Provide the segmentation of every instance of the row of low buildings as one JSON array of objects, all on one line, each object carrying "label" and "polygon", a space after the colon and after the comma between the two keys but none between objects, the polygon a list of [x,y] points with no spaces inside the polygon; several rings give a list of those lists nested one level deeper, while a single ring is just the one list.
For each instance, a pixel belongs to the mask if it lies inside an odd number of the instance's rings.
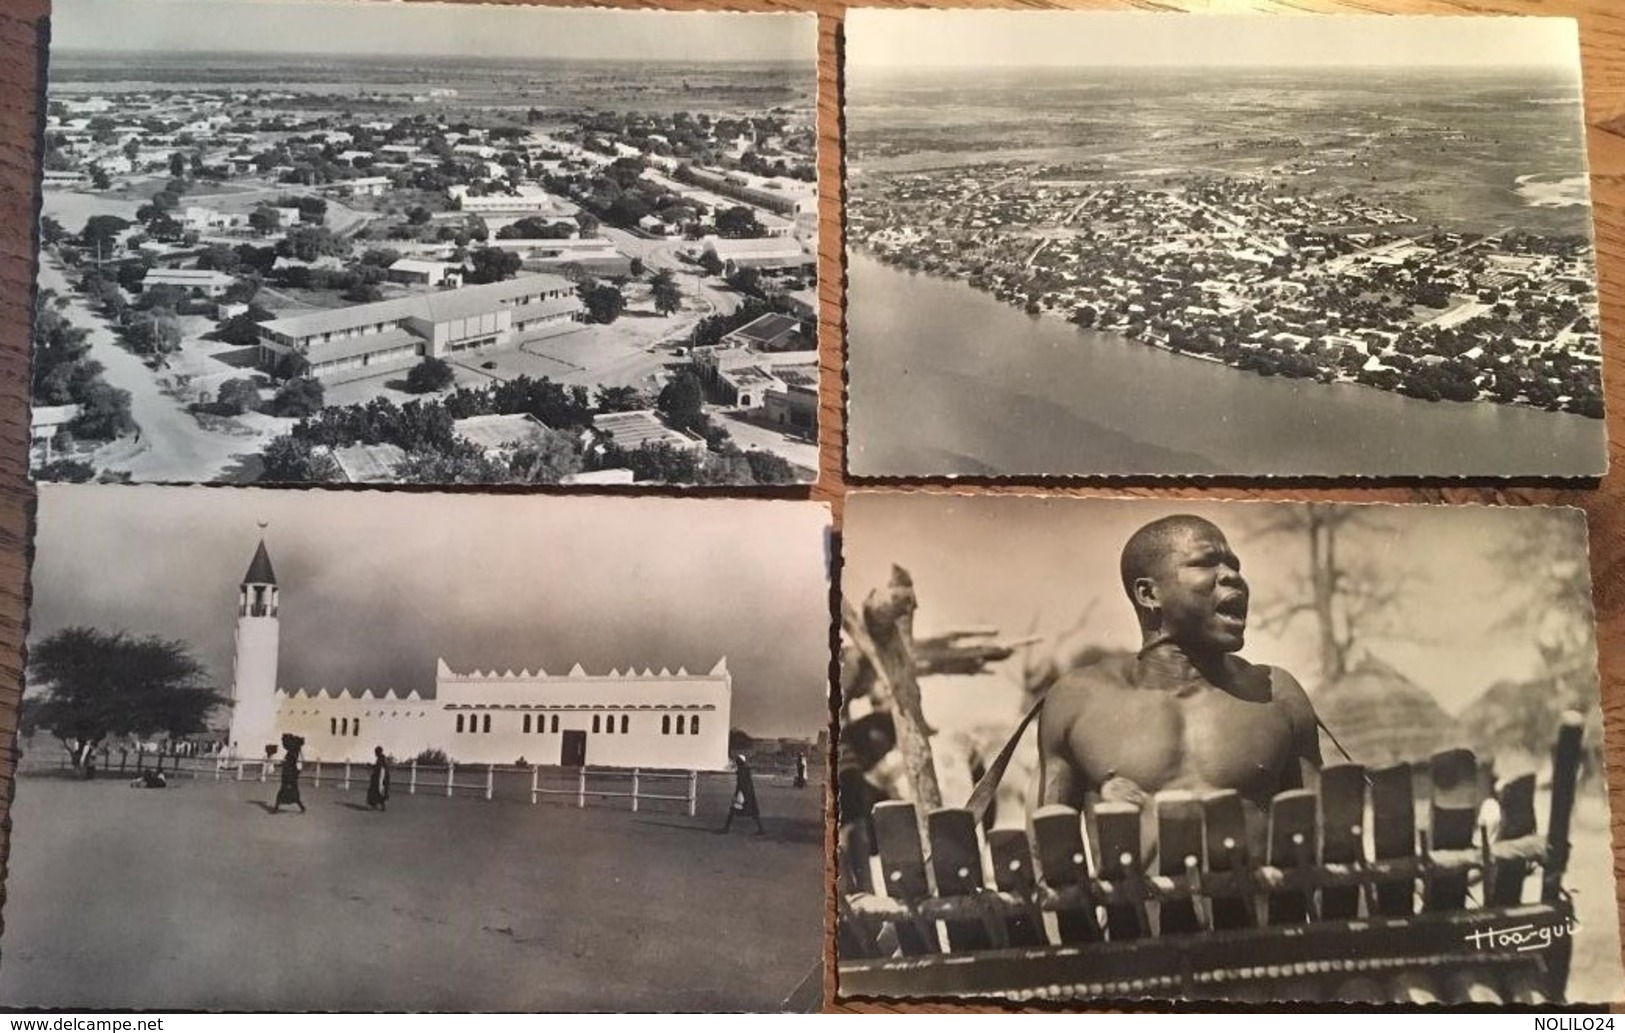
[{"label": "row of low buildings", "polygon": [[427,358],[511,343],[516,335],[565,326],[581,318],[585,308],[572,282],[561,276],[536,274],[496,283],[468,286],[402,298],[269,320],[261,324],[259,363],[266,369],[286,369],[291,359],[301,360],[306,373],[322,379],[353,371],[400,367]]}]

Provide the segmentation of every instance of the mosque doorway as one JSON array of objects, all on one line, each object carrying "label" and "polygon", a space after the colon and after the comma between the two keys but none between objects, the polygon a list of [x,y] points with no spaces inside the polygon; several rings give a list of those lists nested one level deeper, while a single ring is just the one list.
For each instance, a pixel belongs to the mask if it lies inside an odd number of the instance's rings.
[{"label": "mosque doorway", "polygon": [[586,760],[587,732],[579,730],[567,730],[562,733],[561,757],[560,764],[564,766],[585,766]]}]

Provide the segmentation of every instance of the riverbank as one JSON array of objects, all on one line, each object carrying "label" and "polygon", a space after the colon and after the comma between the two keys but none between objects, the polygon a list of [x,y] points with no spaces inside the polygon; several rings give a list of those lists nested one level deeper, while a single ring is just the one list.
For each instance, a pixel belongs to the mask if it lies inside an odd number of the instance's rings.
[{"label": "riverbank", "polygon": [[1177,476],[1596,477],[1607,468],[1604,424],[1572,414],[1478,402],[1429,402],[1356,384],[1236,374],[1230,367],[1055,318],[1034,318],[960,281],[905,272],[855,249],[849,255],[847,278],[848,469],[856,477],[961,476]]},{"label": "riverbank", "polygon": [[[1520,401],[1502,402],[1480,389],[1477,399],[1465,401],[1442,398],[1427,398],[1398,389],[1366,382],[1335,367],[1319,367],[1313,375],[1298,375],[1288,371],[1259,369],[1218,356],[1181,349],[1144,334],[1134,334],[1127,325],[1115,324],[1090,327],[1081,327],[1051,308],[1042,308],[1036,312],[1012,300],[1007,301],[966,281],[943,275],[928,269],[910,269],[888,260],[884,255],[853,244],[849,249],[900,273],[923,276],[946,283],[961,285],[1031,318],[1057,319],[1070,327],[1115,335],[1123,340],[1181,357],[1197,360],[1262,377],[1276,377],[1327,384],[1339,384],[1393,394],[1430,404],[1481,404],[1514,407],[1553,413],[1566,413],[1602,423],[1603,417]],[[1254,353],[1260,357],[1274,354],[1260,350]]]}]

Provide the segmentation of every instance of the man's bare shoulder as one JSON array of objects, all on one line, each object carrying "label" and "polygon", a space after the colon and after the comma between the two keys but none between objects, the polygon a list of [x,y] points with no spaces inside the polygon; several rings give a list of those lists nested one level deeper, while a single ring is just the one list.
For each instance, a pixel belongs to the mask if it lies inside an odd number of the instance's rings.
[{"label": "man's bare shoulder", "polygon": [[1059,677],[1046,696],[1045,708],[1075,705],[1104,690],[1118,690],[1129,684],[1133,674],[1135,655],[1127,652],[1116,652],[1103,655],[1071,669]]},{"label": "man's bare shoulder", "polygon": [[1267,685],[1271,703],[1296,715],[1303,715],[1313,722],[1314,710],[1306,692],[1296,677],[1283,667],[1252,663],[1237,655],[1233,655],[1227,659],[1235,678],[1246,683],[1260,683]]}]

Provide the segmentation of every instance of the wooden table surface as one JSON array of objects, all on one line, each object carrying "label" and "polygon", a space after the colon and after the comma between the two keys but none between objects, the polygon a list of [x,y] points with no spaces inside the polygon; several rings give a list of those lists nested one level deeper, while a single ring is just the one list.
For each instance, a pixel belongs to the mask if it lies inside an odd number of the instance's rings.
[{"label": "wooden table surface", "polygon": [[[1059,3],[936,2],[939,7],[1059,8],[1214,13],[1381,13],[1459,15],[1517,14],[1570,16],[1579,19],[1600,291],[1612,472],[1593,488],[1531,482],[1375,483],[1363,488],[1324,480],[1257,487],[1245,480],[1208,481],[1199,486],[1148,487],[1126,480],[1071,482],[1064,486],[977,485],[953,490],[1376,502],[1537,503],[1579,506],[1588,512],[1614,824],[1616,877],[1621,874],[1621,820],[1625,815],[1625,577],[1625,476],[1620,444],[1625,437],[1625,223],[1625,2],[1618,0],[1099,0]],[[27,478],[28,419],[27,346],[38,200],[36,135],[41,116],[47,0],[5,0],[0,15],[0,740],[9,748],[0,755],[0,836],[9,836],[12,760],[9,751],[21,689],[33,492]],[[838,521],[846,486],[842,477],[842,298],[838,41],[844,5],[836,0],[666,0],[654,3],[613,2],[601,7],[815,12],[820,16],[819,163],[822,187],[820,260],[822,407],[820,478],[811,495],[832,502]],[[939,1006],[827,1005],[831,1010],[917,1010]],[[831,970],[826,973],[826,1002],[834,1002]],[[896,491],[932,486],[897,483]],[[864,6],[921,6],[925,4],[873,3]]]}]

